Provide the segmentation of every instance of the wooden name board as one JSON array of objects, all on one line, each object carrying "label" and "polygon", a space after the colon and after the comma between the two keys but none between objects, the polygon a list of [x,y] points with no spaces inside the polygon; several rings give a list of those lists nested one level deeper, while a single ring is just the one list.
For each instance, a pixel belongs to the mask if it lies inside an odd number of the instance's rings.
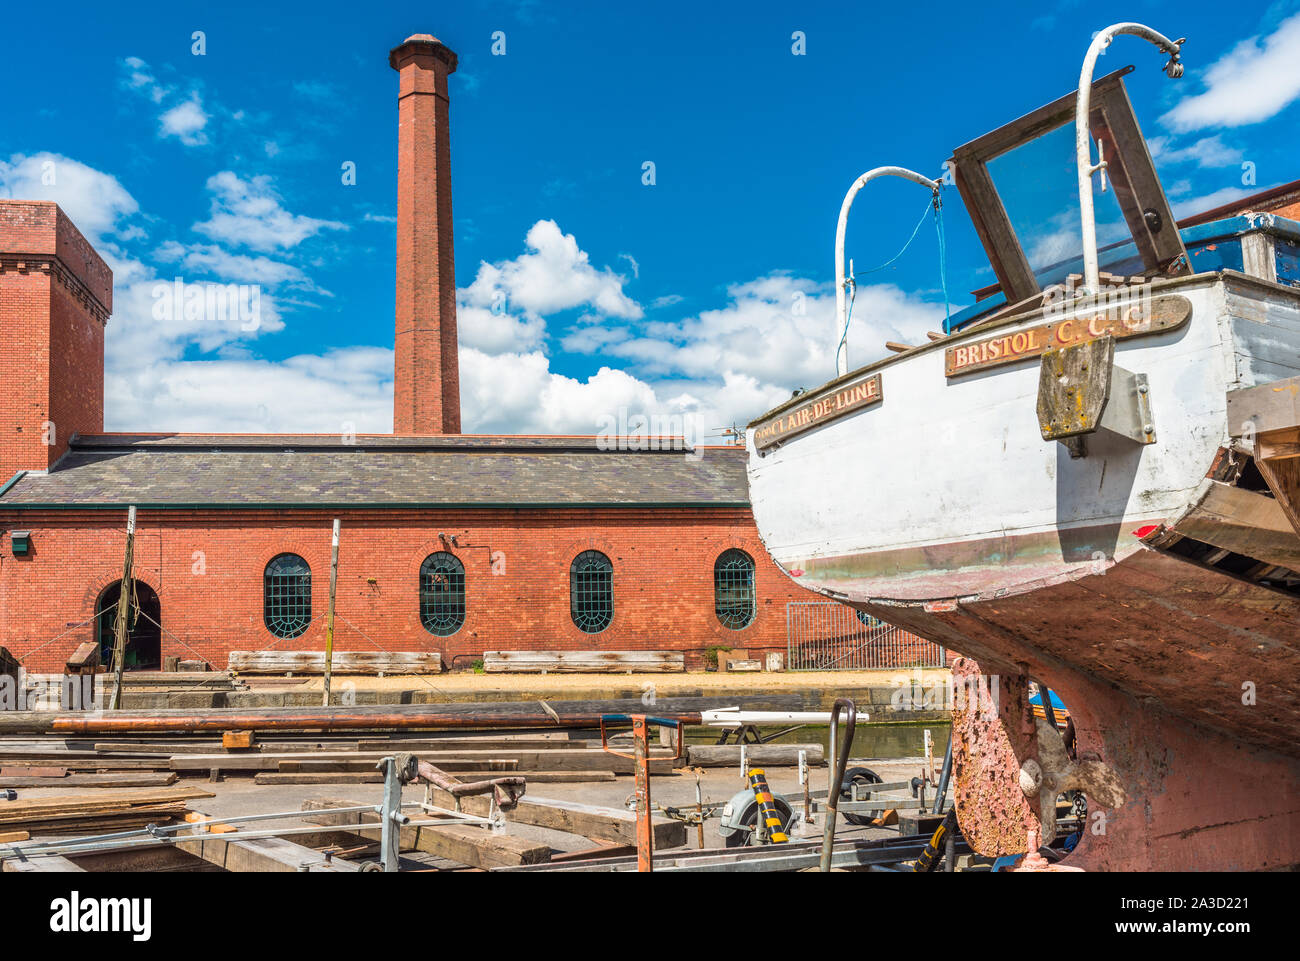
[{"label": "wooden name board", "polygon": [[1097,310],[1094,314],[1086,312],[1065,319],[948,348],[945,355],[945,375],[950,378],[1039,356],[1048,351],[1110,335],[1120,340],[1174,329],[1184,324],[1191,315],[1191,304],[1187,297],[1168,295]]},{"label": "wooden name board", "polygon": [[761,424],[754,431],[755,448],[759,451],[765,451],[793,437],[858,410],[880,403],[882,399],[881,375],[875,374],[820,394],[815,398]]}]

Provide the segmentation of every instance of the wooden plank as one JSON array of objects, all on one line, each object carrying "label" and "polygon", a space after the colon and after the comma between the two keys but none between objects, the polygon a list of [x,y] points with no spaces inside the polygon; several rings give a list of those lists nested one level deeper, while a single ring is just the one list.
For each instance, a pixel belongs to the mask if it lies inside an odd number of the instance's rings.
[{"label": "wooden plank", "polygon": [[[360,751],[446,752],[460,750],[483,750],[498,751],[527,750],[531,751],[576,749],[583,746],[583,741],[570,739],[567,732],[559,732],[565,735],[561,739],[549,734],[508,737],[463,737],[359,739],[353,749]],[[272,749],[281,750],[277,743]]]},{"label": "wooden plank", "polygon": [[[439,652],[334,651],[330,670],[335,674],[354,674],[369,675],[381,673],[399,675],[422,674],[437,674],[441,672],[441,656]],[[229,657],[229,669],[240,674],[323,674],[325,667],[325,651],[231,651]]]},{"label": "wooden plank", "polygon": [[0,844],[6,844],[19,842],[29,840],[30,836],[29,832],[25,831],[6,831],[0,833]]},{"label": "wooden plank", "polygon": [[[206,740],[189,743],[121,742],[93,742],[93,751],[98,754],[123,755],[141,755],[216,754],[223,750],[220,740]],[[307,742],[264,741],[254,744],[252,749],[266,752],[310,754],[323,751],[358,751],[358,741]],[[390,750],[404,749],[399,742],[377,741],[362,750],[383,750],[387,744]]]},{"label": "wooden plank", "polygon": [[[319,760],[309,759],[299,760],[280,760],[277,769],[280,773],[311,773],[368,772],[376,770],[376,763],[369,760],[345,760],[335,759]],[[512,772],[518,769],[518,760],[491,758],[468,760],[445,760],[440,762],[441,769],[451,772],[457,772],[474,769],[500,773]]]},{"label": "wooden plank", "polygon": [[1214,481],[1206,481],[1200,501],[1172,525],[1176,533],[1208,544],[1292,570],[1300,571],[1300,538],[1277,498]]},{"label": "wooden plank", "polygon": [[35,777],[4,777],[2,786],[18,788],[92,788],[161,787],[175,783],[180,776],[174,772],[144,772],[140,773],[74,774],[61,779],[55,779]]},{"label": "wooden plank", "polygon": [[[507,759],[516,760],[519,768],[541,770],[608,770],[628,774],[633,772],[634,761],[598,750],[573,749],[569,750],[525,751],[511,752],[503,759],[504,752],[486,751],[420,752],[420,758],[436,765]],[[168,760],[169,769],[179,771],[239,770],[278,770],[281,761],[302,761],[301,756],[271,753],[244,755],[177,755]],[[393,753],[389,752],[320,752],[313,760],[369,761],[373,764]],[[654,749],[650,762],[651,774],[670,774],[675,762],[660,749]]]},{"label": "wooden plank", "polygon": [[1257,459],[1256,464],[1270,489],[1274,494],[1281,508],[1297,533],[1300,534],[1300,458],[1288,458],[1286,459]]},{"label": "wooden plank", "polygon": [[325,772],[305,773],[283,772],[260,772],[254,775],[253,780],[255,784],[280,785],[377,784],[385,781],[383,772]]},{"label": "wooden plank", "polygon": [[69,674],[80,674],[86,671],[93,672],[96,667],[100,666],[101,650],[99,643],[95,641],[89,641],[81,644],[67,660],[65,665]]},{"label": "wooden plank", "polygon": [[1250,388],[1227,392],[1227,416],[1230,435],[1234,437],[1243,437],[1249,422],[1252,433],[1259,434],[1300,426],[1300,375]]},{"label": "wooden plank", "polygon": [[5,873],[21,873],[25,874],[42,873],[69,873],[86,872],[84,868],[63,857],[55,855],[41,855],[25,858],[9,857],[0,862],[0,869]]},{"label": "wooden plank", "polygon": [[486,673],[681,673],[685,671],[684,653],[676,651],[488,651],[484,653],[483,664]]},{"label": "wooden plank", "polygon": [[[525,795],[514,809],[503,812],[507,820],[560,831],[580,836],[634,845],[636,840],[636,814],[628,810]],[[650,820],[656,848],[676,847],[686,843],[686,826],[684,822],[656,815]],[[485,795],[462,798],[462,810],[469,814],[487,817],[491,802]],[[450,793],[437,788],[431,788],[433,803],[451,809],[455,808],[455,800]]]},{"label": "wooden plank", "polygon": [[188,787],[174,787],[165,789],[145,791],[139,790],[107,797],[103,795],[60,795],[52,797],[16,800],[0,805],[0,822],[6,822],[32,816],[44,816],[61,813],[91,813],[167,804],[216,796],[209,791]]},{"label": "wooden plank", "polygon": [[[259,784],[338,784],[383,783],[382,772],[260,772],[254,775],[253,782]],[[558,771],[516,772],[510,774],[520,776],[533,783],[584,783],[614,781],[617,776],[611,771],[584,771],[578,772]],[[501,771],[467,770],[454,772],[457,777],[464,780],[488,779],[503,775]]]},{"label": "wooden plank", "polygon": [[231,872],[296,872],[355,873],[360,871],[360,865],[333,859],[328,860],[319,852],[284,838],[256,838],[243,840],[205,835],[194,839],[178,839],[174,846]]},{"label": "wooden plank", "polygon": [[242,731],[226,731],[222,733],[222,748],[227,750],[242,749],[250,749],[254,747],[254,735],[252,731],[246,730]]},{"label": "wooden plank", "polygon": [[[807,763],[815,767],[824,764],[824,747],[819,744],[808,743],[804,744],[744,744],[747,763],[768,766],[797,766],[799,750],[807,752]],[[687,748],[688,764],[693,767],[733,767],[739,765],[742,744],[722,745],[692,745]]]},{"label": "wooden plank", "polygon": [[9,783],[9,778],[22,778],[47,780],[60,779],[66,777],[68,773],[65,767],[8,765],[0,768],[0,777],[3,781],[0,786],[16,786]]},{"label": "wooden plank", "polygon": [[[542,863],[550,860],[550,846],[472,826],[458,824],[430,825],[422,823],[401,828],[399,842],[401,846],[434,854],[475,867],[490,867]],[[306,815],[303,820],[311,823],[335,826],[359,821],[369,823],[379,822],[379,814],[363,812],[358,817],[355,813]],[[303,811],[360,805],[365,802],[339,799],[316,799],[303,802]],[[377,826],[373,829],[352,829],[368,839],[378,838],[381,832]]]}]

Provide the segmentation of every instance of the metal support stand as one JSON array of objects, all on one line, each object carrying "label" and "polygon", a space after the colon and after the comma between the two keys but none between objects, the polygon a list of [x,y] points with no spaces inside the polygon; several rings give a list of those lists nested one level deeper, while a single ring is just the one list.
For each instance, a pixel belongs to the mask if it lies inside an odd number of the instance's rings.
[{"label": "metal support stand", "polygon": [[401,754],[383,758],[377,766],[385,772],[383,803],[375,808],[381,819],[381,861],[384,872],[398,872],[399,866],[400,828],[410,822],[410,817],[401,811],[403,786],[416,778],[417,760],[412,754]]},{"label": "metal support stand", "polygon": [[[633,759],[635,763],[636,791],[635,799],[637,822],[637,871],[644,872],[653,872],[653,847],[652,812],[649,763],[648,725],[653,724],[677,729],[677,750],[674,760],[681,756],[684,741],[679,721],[643,715],[602,715],[600,724],[602,749],[616,756]],[[631,721],[634,748],[633,755],[610,750],[605,723],[614,721]]]}]

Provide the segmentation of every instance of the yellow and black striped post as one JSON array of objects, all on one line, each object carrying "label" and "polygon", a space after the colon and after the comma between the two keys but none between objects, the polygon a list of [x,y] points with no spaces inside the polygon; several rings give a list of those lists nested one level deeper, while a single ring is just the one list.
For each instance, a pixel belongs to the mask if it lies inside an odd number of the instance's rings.
[{"label": "yellow and black striped post", "polygon": [[914,863],[913,868],[914,873],[929,873],[934,871],[938,863],[941,853],[945,846],[949,835],[957,829],[957,823],[954,809],[950,809],[921,854]]},{"label": "yellow and black striped post", "polygon": [[770,843],[786,843],[789,839],[783,830],[784,824],[774,803],[773,797],[762,769],[755,768],[748,771],[748,780],[757,800],[759,821],[767,838]]}]

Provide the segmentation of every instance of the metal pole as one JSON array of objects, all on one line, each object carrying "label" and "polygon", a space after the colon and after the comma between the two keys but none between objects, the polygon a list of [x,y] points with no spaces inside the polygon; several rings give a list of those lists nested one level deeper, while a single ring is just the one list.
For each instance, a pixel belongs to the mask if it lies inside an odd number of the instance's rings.
[{"label": "metal pole", "polygon": [[705,846],[704,820],[702,802],[702,785],[701,780],[703,768],[695,768],[696,782],[696,806],[698,821],[697,827],[698,835],[698,847],[702,850]]},{"label": "metal pole", "polygon": [[647,737],[647,723],[645,715],[632,715],[636,786],[637,846],[638,872],[653,872],[653,835],[651,821],[651,800],[649,762],[649,749]]},{"label": "metal pole", "polygon": [[950,780],[953,757],[953,737],[950,729],[950,734],[938,785],[932,813],[937,814],[942,813]]},{"label": "metal pole", "polygon": [[119,585],[119,595],[116,610],[114,652],[113,657],[114,687],[111,698],[110,709],[115,710],[120,709],[126,643],[128,626],[127,619],[134,591],[133,586],[133,545],[136,523],[136,507],[132,504],[128,510],[127,532],[124,558],[123,575]]},{"label": "metal pole", "polygon": [[1107,167],[1104,158],[1095,166],[1091,161],[1091,144],[1089,118],[1091,89],[1096,60],[1118,34],[1130,34],[1146,39],[1171,57],[1164,69],[1169,78],[1176,79],[1184,72],[1179,56],[1184,39],[1174,41],[1144,25],[1132,22],[1124,22],[1111,25],[1097,34],[1090,45],[1083,64],[1076,101],[1076,148],[1079,197],[1081,214],[1084,267],[1084,293],[1094,295],[1099,292],[1100,282],[1092,182],[1092,174]]},{"label": "metal pole", "polygon": [[856,194],[868,182],[882,176],[897,176],[930,188],[936,194],[940,188],[939,183],[911,170],[895,166],[885,166],[871,169],[857,178],[850,187],[843,201],[837,225],[835,252],[836,309],[837,327],[835,334],[837,339],[836,366],[837,377],[848,372],[847,347],[847,288],[845,276],[845,238],[848,216]]},{"label": "metal pole", "polygon": [[[838,802],[847,760],[853,741],[856,724],[856,706],[854,700],[847,698],[837,698],[832,706],[829,736],[830,755],[827,760],[832,780],[828,787],[826,819],[824,824],[822,849],[818,868],[823,874],[830,871],[838,811]],[[846,711],[846,737],[842,752],[838,748],[838,719],[841,708]]]},{"label": "metal pole", "polygon": [[335,518],[333,522],[327,622],[324,677],[323,706],[330,706],[332,659],[338,560],[340,527],[340,519]]}]

